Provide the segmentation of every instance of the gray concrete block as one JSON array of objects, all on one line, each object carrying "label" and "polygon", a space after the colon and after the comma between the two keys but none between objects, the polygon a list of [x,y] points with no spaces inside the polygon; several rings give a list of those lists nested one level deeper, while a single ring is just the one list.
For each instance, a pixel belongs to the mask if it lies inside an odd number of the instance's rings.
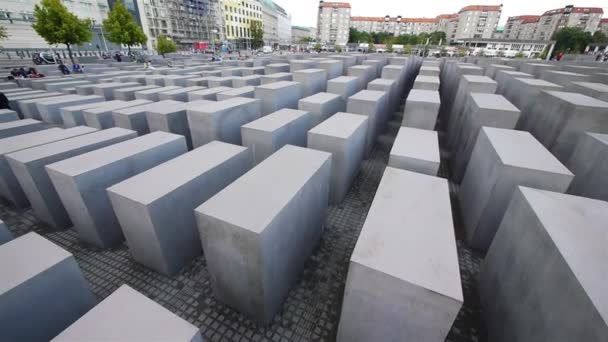
[{"label": "gray concrete block", "polygon": [[71,227],[71,221],[45,169],[46,165],[79,155],[132,138],[137,136],[136,132],[120,128],[111,128],[106,130],[98,131],[90,128],[90,133],[33,147],[8,154],[6,158],[33,209],[35,216],[55,229],[63,229]]},{"label": "gray concrete block", "polygon": [[167,86],[163,87],[155,88],[144,90],[142,90],[135,92],[135,97],[136,99],[153,101],[159,101],[159,94],[163,92],[180,89],[182,87],[174,86]]},{"label": "gray concrete block", "polygon": [[357,65],[349,68],[347,74],[348,76],[357,77],[359,81],[359,89],[366,89],[368,83],[374,79],[376,75],[376,69],[374,66],[366,65]]},{"label": "gray concrete block", "polygon": [[306,146],[307,132],[312,126],[312,118],[311,114],[305,111],[289,109],[282,109],[241,126],[242,142],[243,146],[249,147],[253,156],[253,161],[256,165],[264,160],[287,144],[291,145],[304,147]]},{"label": "gray concrete block", "polygon": [[608,103],[608,84],[597,83],[591,82],[571,82],[570,84],[569,91],[577,92],[597,99]]},{"label": "gray concrete block", "polygon": [[189,342],[203,342],[199,329],[127,285],[123,285],[51,341],[55,342],[81,341],[85,340],[114,341],[129,339],[144,341],[149,340]]},{"label": "gray concrete block", "polygon": [[154,132],[144,136],[122,142],[58,162],[46,166],[47,171],[60,198],[72,221],[80,239],[85,242],[103,248],[115,246],[123,241],[123,234],[112,208],[106,189],[111,186],[186,152],[187,151],[185,137],[163,132]]},{"label": "gray concrete block", "polygon": [[533,112],[533,120],[530,126],[530,132],[561,161],[565,162],[569,159],[578,140],[586,131],[608,134],[608,117],[606,113],[608,109],[608,103],[582,94],[557,91],[542,91],[536,99],[536,103]]},{"label": "gray concrete block", "polygon": [[124,88],[116,89],[114,91],[114,97],[116,100],[129,101],[135,100],[135,93],[139,91],[148,90],[161,87],[154,85],[140,85],[140,86]]},{"label": "gray concrete block", "polygon": [[363,90],[348,98],[347,107],[347,112],[350,113],[366,115],[368,118],[368,126],[366,142],[366,158],[368,157],[372,149],[376,139],[385,123],[381,120],[386,117],[386,112],[388,104],[388,97],[386,92],[367,90]]},{"label": "gray concrete block", "polygon": [[134,75],[117,76],[113,78],[114,83],[115,82],[136,82],[140,84],[141,85],[145,85],[146,83],[146,74],[136,74]]},{"label": "gray concrete block", "polygon": [[75,87],[78,95],[94,95],[94,86],[97,84],[85,84],[83,85],[79,85]]},{"label": "gray concrete block", "polygon": [[556,66],[555,65],[539,63],[524,63],[519,66],[519,71],[526,73],[531,74],[536,78],[540,78],[542,71],[547,70],[557,70]]},{"label": "gray concrete block", "polygon": [[217,94],[217,100],[220,101],[231,98],[236,97],[254,98],[254,93],[255,87],[253,86],[245,86],[247,87],[243,87],[237,88],[223,92]]},{"label": "gray concrete block", "polygon": [[290,67],[288,72],[293,73],[296,71],[307,69],[315,68],[316,62],[313,60],[303,59],[299,59],[301,60],[290,60],[289,63]]},{"label": "gray concrete block", "polygon": [[1,220],[0,221],[0,246],[5,243],[13,239],[12,233],[9,230],[6,224]]},{"label": "gray concrete block", "polygon": [[439,67],[437,66],[421,66],[419,70],[419,76],[428,76],[439,77],[440,71]]},{"label": "gray concrete block", "polygon": [[570,86],[570,82],[591,82],[591,76],[583,74],[575,73],[566,71],[548,70],[543,70],[541,74],[540,78],[549,82],[555,83],[567,88]]},{"label": "gray concrete block", "polygon": [[388,97],[388,106],[384,120],[388,120],[389,115],[397,110],[399,106],[400,99],[397,80],[383,79],[376,79],[368,83],[367,90],[383,91],[387,93]]},{"label": "gray concrete block", "polygon": [[339,112],[308,131],[307,140],[307,147],[313,149],[327,152],[332,154],[331,180],[330,183],[330,204],[339,204],[345,197],[348,192],[351,185],[358,173],[364,156],[365,150],[366,132],[368,123],[368,119],[361,115]]},{"label": "gray concrete block", "polygon": [[[326,216],[330,184],[331,154],[288,145],[239,178],[195,210],[198,225],[214,292],[219,300],[260,322],[269,322],[280,308],[291,286],[298,278],[305,263],[321,236]],[[273,189],[272,196],[267,189]]]},{"label": "gray concrete block", "polygon": [[9,102],[9,107],[19,112],[23,118],[25,116],[21,108],[21,102],[30,99],[43,98],[47,98],[65,95],[65,94],[55,92],[38,91],[25,92],[27,93],[12,94],[6,95]]},{"label": "gray concrete block", "polygon": [[460,183],[463,177],[480,130],[483,127],[490,127],[510,129],[514,129],[520,117],[521,113],[518,108],[513,105],[501,95],[478,93],[470,93],[464,108],[462,120],[458,133],[456,135],[452,151],[451,173],[453,182]]},{"label": "gray concrete block", "polygon": [[96,95],[89,95],[85,96],[77,95],[71,95],[73,98],[62,98],[50,99],[46,101],[39,101],[36,105],[41,118],[44,122],[51,124],[63,124],[63,119],[61,113],[61,108],[66,107],[83,104],[96,103],[105,101],[104,97]]},{"label": "gray concrete block", "polygon": [[114,90],[119,89],[126,88],[130,88],[142,85],[137,82],[110,82],[106,83],[101,83],[94,86],[93,89],[95,95],[103,96],[107,100],[114,100]]},{"label": "gray concrete block", "polygon": [[293,79],[293,75],[292,73],[280,72],[282,73],[277,73],[261,76],[260,80],[260,84],[263,85],[283,81],[292,81]]},{"label": "gray concrete block", "polygon": [[189,79],[193,79],[198,77],[191,75],[169,75],[165,77],[164,82],[164,86],[175,86],[186,87]]},{"label": "gray concrete block", "polygon": [[188,93],[195,91],[206,89],[205,87],[197,86],[192,86],[190,87],[186,87],[178,89],[171,90],[159,93],[158,97],[160,101],[165,100],[171,100],[175,101],[188,102]]},{"label": "gray concrete block", "polygon": [[22,119],[24,120],[19,120],[0,123],[0,139],[8,138],[9,137],[32,132],[41,130],[46,128],[46,125],[42,122],[37,120],[29,119]]},{"label": "gray concrete block", "polygon": [[481,269],[479,280],[480,297],[490,340],[499,342],[514,341],[526,341],[533,338],[539,341],[602,341],[608,339],[608,326],[606,322],[607,297],[603,280],[608,272],[607,238],[605,224],[608,220],[608,206],[606,202],[552,192],[523,187],[519,187],[515,192]]},{"label": "gray concrete block", "polygon": [[213,141],[194,150],[108,188],[108,192],[115,212],[125,235],[126,240],[134,260],[164,274],[173,275],[188,263],[203,253],[194,215],[194,209],[216,194],[250,169],[252,165],[251,154],[247,148],[217,141]]},{"label": "gray concrete block", "polygon": [[452,217],[448,184],[445,179],[387,167],[382,178],[351,257],[350,261],[337,337],[337,341],[444,341],[463,304],[463,296]]},{"label": "gray concrete block", "polygon": [[438,91],[439,89],[439,85],[440,81],[438,76],[430,76],[420,75],[415,78],[413,89],[428,90],[434,90]]},{"label": "gray concrete block", "polygon": [[64,130],[57,128],[46,129],[2,139],[0,139],[0,196],[6,199],[14,206],[18,208],[24,208],[30,205],[28,201],[5,157],[9,153],[59,140],[68,138],[82,134],[88,133],[93,129],[86,127],[78,127]]},{"label": "gray concrete block", "polygon": [[209,77],[207,81],[208,85],[209,88],[222,87],[232,87],[233,81],[236,77]]},{"label": "gray concrete block", "polygon": [[261,84],[261,80],[262,76],[258,75],[252,75],[248,76],[245,76],[237,78],[233,78],[232,83],[232,87],[234,88],[238,88],[252,86],[257,86]]},{"label": "gray concrete block", "polygon": [[188,149],[192,149],[193,145],[187,115],[187,111],[191,108],[197,108],[210,102],[209,101],[203,100],[186,103],[168,100],[159,102],[146,111],[146,117],[150,131],[162,131],[181,135],[186,138]]},{"label": "gray concrete block", "polygon": [[489,65],[485,67],[485,71],[484,75],[489,77],[493,79],[495,79],[496,76],[498,71],[506,70],[509,71],[516,71],[516,68],[510,66],[499,64],[489,64]]},{"label": "gray concrete block", "polygon": [[265,71],[265,70],[264,66],[260,66],[258,67],[244,68],[242,71],[242,77],[250,76],[255,75],[264,75]]},{"label": "gray concrete block", "polygon": [[46,83],[44,88],[48,91],[59,92],[63,89],[71,87],[75,87],[80,85],[91,84],[91,82],[90,81],[82,80],[75,80],[71,81],[65,81],[54,83]]},{"label": "gray concrete block", "polygon": [[4,123],[18,120],[20,119],[18,115],[15,111],[8,109],[0,109],[0,123]]},{"label": "gray concrete block", "polygon": [[538,79],[528,78],[512,78],[507,81],[503,90],[503,96],[507,99],[521,111],[521,115],[516,127],[519,130],[529,130],[529,125],[533,120],[533,115],[532,111],[537,98],[542,90],[562,90],[563,87],[553,83]]},{"label": "gray concrete block", "polygon": [[297,82],[282,81],[255,87],[255,98],[261,100],[262,110],[262,115],[266,115],[284,108],[296,109],[299,101],[304,95],[303,86]]},{"label": "gray concrete block", "polygon": [[480,250],[485,251],[489,248],[492,241],[507,208],[509,202],[517,186],[525,186],[565,193],[573,177],[572,173],[564,166],[532,136],[527,132],[496,128],[483,127],[479,134],[461,185],[459,193],[459,200],[467,238],[470,245]]},{"label": "gray concrete block", "polygon": [[164,81],[164,80],[166,76],[157,74],[155,75],[150,75],[146,76],[146,85],[154,85],[161,86],[159,87],[165,86]]},{"label": "gray concrete block", "polygon": [[261,116],[261,101],[257,99],[253,99],[238,97],[228,99],[217,102],[209,102],[203,105],[193,106],[188,109],[187,113],[187,117],[194,148],[198,147],[215,140],[238,145],[241,145],[241,126],[247,123],[257,119]]},{"label": "gray concrete block", "polygon": [[429,130],[405,127],[401,127],[396,137],[389,156],[388,166],[396,168],[434,176],[438,175],[440,160],[439,141],[437,132]]},{"label": "gray concrete block", "polygon": [[0,246],[0,312],[0,331],[2,331],[2,338],[8,341],[49,341],[95,305],[95,299],[73,255],[37,234],[31,232]]},{"label": "gray concrete block", "polygon": [[[47,93],[46,96],[33,96],[22,100],[18,100],[18,106],[11,106],[11,108],[18,108],[20,113],[22,114],[22,117],[31,119],[42,120],[42,118],[38,110],[37,104],[44,101],[54,101],[70,99],[78,98],[78,95],[68,95],[60,93]],[[53,94],[52,96],[48,96],[48,94]]]},{"label": "gray concrete block", "polygon": [[209,78],[210,77],[201,77],[197,78],[188,79],[185,86],[199,86],[208,87],[208,83],[207,82]]},{"label": "gray concrete block", "polygon": [[345,100],[356,93],[361,90],[358,78],[350,76],[343,76],[331,79],[327,82],[327,92],[337,94],[341,96]]},{"label": "gray concrete block", "polygon": [[346,110],[346,103],[342,97],[336,94],[321,92],[298,101],[298,110],[309,112],[312,117],[312,123],[311,127],[314,127],[338,112],[342,112]]},{"label": "gray concrete block", "polygon": [[188,101],[204,100],[213,101],[217,101],[217,95],[218,93],[227,91],[232,89],[234,88],[226,87],[216,87],[214,88],[210,88],[188,93]]},{"label": "gray concrete block", "polygon": [[440,97],[438,91],[413,89],[410,92],[406,100],[403,116],[402,126],[430,130],[434,130],[436,123],[441,103]]},{"label": "gray concrete block", "polygon": [[342,75],[347,75],[348,71],[348,67],[349,68],[356,65],[357,63],[357,57],[353,56],[341,55],[331,55],[327,57],[329,58],[339,60],[343,62],[343,68]]},{"label": "gray concrete block", "polygon": [[343,61],[337,60],[324,60],[316,63],[315,69],[316,68],[324,70],[327,74],[327,79],[330,80],[339,77],[343,75],[344,65]]},{"label": "gray concrete block", "polygon": [[304,97],[310,96],[320,92],[324,92],[326,90],[327,80],[327,73],[322,69],[303,69],[305,70],[300,70],[293,73],[293,81],[301,83],[303,87],[304,93]]},{"label": "gray concrete block", "polygon": [[112,113],[114,110],[136,106],[152,103],[151,101],[145,100],[135,100],[133,101],[113,101],[110,103],[83,110],[83,116],[87,126],[103,129],[110,128],[115,126]]},{"label": "gray concrete block", "polygon": [[221,77],[228,77],[232,76],[241,77],[243,68],[239,68],[232,68],[222,69],[221,72]]},{"label": "gray concrete block", "polygon": [[289,73],[290,71],[290,65],[286,63],[276,63],[272,64],[269,64],[265,66],[264,65],[265,75],[268,75],[278,73]]},{"label": "gray concrete block", "polygon": [[510,79],[517,78],[530,78],[530,79],[534,78],[532,74],[529,74],[517,71],[509,70],[498,70],[496,74],[495,79],[497,83],[496,92],[498,94],[502,94],[505,92],[505,88],[508,84]]},{"label": "gray concrete block", "polygon": [[565,164],[568,168],[575,176],[568,190],[570,194],[606,201],[608,201],[608,180],[606,177],[608,170],[608,135],[587,132],[580,137],[570,158]]}]

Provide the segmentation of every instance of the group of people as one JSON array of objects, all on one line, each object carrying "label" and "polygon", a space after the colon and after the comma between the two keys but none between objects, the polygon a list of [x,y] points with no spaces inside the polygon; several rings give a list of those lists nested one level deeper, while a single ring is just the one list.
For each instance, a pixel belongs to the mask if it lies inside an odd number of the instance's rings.
[{"label": "group of people", "polygon": [[70,69],[62,62],[64,61],[59,60],[58,70],[64,75],[68,75],[71,73],[80,74],[84,73],[84,66],[80,65],[77,61],[72,64],[72,68],[71,72]]},{"label": "group of people", "polygon": [[11,80],[27,78],[40,78],[45,76],[46,75],[40,73],[33,67],[31,67],[26,70],[26,69],[22,67],[20,68],[14,68],[10,71],[10,75],[8,76],[8,80]]}]

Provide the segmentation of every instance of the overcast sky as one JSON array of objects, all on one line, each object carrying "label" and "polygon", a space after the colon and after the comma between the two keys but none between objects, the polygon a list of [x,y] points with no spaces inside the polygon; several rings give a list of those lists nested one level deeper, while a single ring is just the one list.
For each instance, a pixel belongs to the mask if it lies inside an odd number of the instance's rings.
[{"label": "overcast sky", "polygon": [[[400,15],[404,17],[435,17],[440,14],[455,13],[461,8],[468,5],[498,5],[502,1],[474,0],[423,0],[419,1],[409,0],[350,0],[352,16],[383,16],[387,15],[394,16]],[[503,0],[503,10],[501,17],[500,25],[504,25],[508,17],[526,14],[531,15],[540,15],[547,10],[559,8],[572,4],[578,7],[603,7],[605,13],[603,17],[608,17],[608,0],[561,1],[557,0]],[[319,0],[273,0],[278,4],[286,9],[292,16],[292,25],[315,27]]]}]

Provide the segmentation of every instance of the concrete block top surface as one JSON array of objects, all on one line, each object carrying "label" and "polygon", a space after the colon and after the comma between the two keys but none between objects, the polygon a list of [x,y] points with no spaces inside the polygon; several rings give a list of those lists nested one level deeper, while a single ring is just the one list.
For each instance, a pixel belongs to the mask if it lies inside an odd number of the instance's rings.
[{"label": "concrete block top surface", "polygon": [[12,240],[2,245],[0,249],[0,276],[0,297],[12,289],[34,277],[66,259],[72,257],[70,253],[34,232],[31,232],[18,238]]},{"label": "concrete block top surface", "polygon": [[112,103],[103,103],[99,106],[84,110],[85,113],[94,114],[104,113],[110,111],[117,109],[147,104],[151,103],[151,101],[145,100],[136,100],[132,101],[112,101]]},{"label": "concrete block top surface", "polygon": [[567,102],[573,105],[578,106],[590,107],[599,108],[604,108],[608,109],[608,102],[602,101],[589,96],[577,93],[570,92],[554,91],[545,90],[544,92],[550,96],[555,98],[555,101]]},{"label": "concrete block top surface", "polygon": [[313,103],[324,103],[341,98],[341,96],[336,94],[324,92],[320,92],[315,94],[301,99],[300,102]]},{"label": "concrete block top surface", "polygon": [[62,98],[57,97],[59,98],[50,99],[46,101],[42,102],[46,105],[59,104],[65,102],[69,102],[77,100],[87,100],[91,99],[94,100],[98,99],[106,101],[104,100],[106,99],[102,96],[96,95],[70,95],[73,97],[69,98],[66,97]]},{"label": "concrete block top surface", "polygon": [[580,78],[578,77],[588,77],[587,75],[583,74],[566,71],[550,70],[547,70],[543,71],[543,73],[548,75],[552,74],[564,76]]},{"label": "concrete block top surface", "polygon": [[412,89],[407,97],[407,101],[421,102],[436,103],[440,103],[440,99],[439,92],[435,90],[430,90]]},{"label": "concrete block top surface", "polygon": [[272,64],[268,64],[265,66],[270,67],[288,67],[291,65],[287,63],[274,63]]},{"label": "concrete block top surface", "polygon": [[440,68],[436,66],[423,66],[419,69],[422,71],[428,71],[439,72],[440,70]]},{"label": "concrete block top surface", "polygon": [[[368,89],[371,88],[373,88],[377,86],[380,87],[389,87],[393,86],[396,82],[395,80],[391,79],[383,79],[379,78],[381,79],[376,79],[368,83]],[[374,89],[369,89],[372,90]]]},{"label": "concrete block top surface", "polygon": [[140,83],[136,82],[110,82],[106,83],[102,83],[96,84],[93,88],[99,89],[110,88],[121,87],[126,88],[128,87],[141,85]]},{"label": "concrete block top surface", "polygon": [[439,83],[440,81],[439,77],[437,76],[418,75],[415,80],[415,82],[434,83]]},{"label": "concrete block top surface", "polygon": [[163,101],[156,102],[146,111],[150,113],[161,114],[166,114],[173,113],[177,111],[182,111],[187,109],[190,105],[196,101],[187,103],[179,101],[171,100],[165,100]]},{"label": "concrete block top surface", "polygon": [[534,76],[528,73],[520,72],[521,71],[507,70],[500,70],[497,72],[497,76],[500,73],[506,74],[512,76],[512,77],[527,78],[533,78]]},{"label": "concrete block top surface", "polygon": [[139,105],[119,108],[112,111],[116,113],[124,115],[138,114],[138,113],[150,111],[160,109],[165,103],[172,104],[183,104],[183,102],[171,100],[165,100],[161,101],[155,102],[146,101],[149,102]]},{"label": "concrete block top surface", "polygon": [[180,341],[186,342],[203,340],[196,336],[200,334],[199,329],[127,285],[122,285],[121,287],[88,312],[51,341],[56,342],[96,340],[103,341]]},{"label": "concrete block top surface", "polygon": [[486,135],[491,143],[495,151],[503,164],[511,166],[564,174],[569,175],[573,174],[537,140],[528,132],[497,128],[483,127],[482,130]]},{"label": "concrete block top surface", "polygon": [[237,88],[232,88],[229,90],[222,92],[222,94],[223,94],[231,96],[238,96],[242,94],[253,92],[254,92],[255,88],[255,86],[247,86],[243,87]]},{"label": "concrete block top surface", "polygon": [[132,139],[112,145],[52,164],[48,165],[47,168],[57,171],[70,176],[77,176],[103,166],[128,157],[146,150],[152,146],[156,146],[162,143],[166,143],[185,138],[183,136],[160,131],[156,131],[137,138]]},{"label": "concrete block top surface", "polygon": [[327,81],[330,82],[341,83],[358,82],[358,78],[353,76],[340,76]]},{"label": "concrete block top surface", "polygon": [[147,205],[185,184],[189,181],[207,172],[232,157],[247,150],[248,148],[240,146],[217,141],[213,141],[153,168],[143,172],[134,177],[130,178],[111,187],[108,190],[121,196],[126,197],[134,201]]},{"label": "concrete block top surface", "polygon": [[608,93],[608,84],[589,82],[572,82],[572,84],[598,92],[604,93]]},{"label": "concrete block top surface", "polygon": [[[294,195],[300,191],[314,173],[332,158],[330,153],[290,145],[286,145],[276,152],[196,209],[196,211],[232,224],[257,234],[262,233],[282,209],[292,200]],[[272,189],[272,196],[263,196],[263,200],[259,200],[263,194],[268,194],[269,189]]]},{"label": "concrete block top surface", "polygon": [[163,94],[170,95],[185,93],[194,91],[206,89],[205,87],[197,86],[189,86],[179,89],[175,89],[164,92],[163,93]]},{"label": "concrete block top surface", "polygon": [[158,88],[160,88],[160,86],[154,85],[140,85],[136,86],[118,89],[118,91],[127,92],[134,91],[132,92],[147,90]]},{"label": "concrete block top surface", "polygon": [[99,142],[128,135],[136,136],[136,132],[131,130],[116,127],[103,130],[98,130],[91,127],[91,133],[53,142],[23,150],[10,154],[9,157],[22,163],[26,163],[47,157],[47,156],[60,154],[81,146],[85,146]]},{"label": "concrete block top surface", "polygon": [[531,188],[519,187],[534,213],[566,262],[604,320],[608,320],[608,300],[605,285],[608,280],[608,233],[606,229],[606,222],[608,222],[608,202]]},{"label": "concrete block top surface", "polygon": [[495,81],[491,78],[487,76],[473,75],[464,75],[461,77],[469,83],[479,83],[496,84],[496,81]]},{"label": "concrete block top surface", "polygon": [[42,123],[38,120],[32,119],[25,119],[21,120],[18,120],[1,123],[0,124],[0,131],[2,130],[31,125],[35,124],[39,124]]},{"label": "concrete block top surface", "polygon": [[367,116],[342,112],[338,112],[310,130],[309,129],[309,134],[322,135],[344,139],[348,139],[358,128],[368,120]]},{"label": "concrete block top surface", "polygon": [[532,78],[515,78],[517,81],[526,84],[533,86],[546,87],[548,87],[563,88],[563,87],[559,85],[545,80]]},{"label": "concrete block top surface", "polygon": [[382,91],[370,90],[362,90],[349,97],[348,100],[369,101],[377,101],[381,99],[382,97],[386,96],[386,92]]},{"label": "concrete block top surface", "polygon": [[506,111],[519,112],[520,110],[505,98],[501,95],[484,93],[469,93],[473,101],[474,101],[478,108],[497,110]]},{"label": "concrete block top surface", "polygon": [[151,94],[169,91],[172,90],[180,89],[183,87],[175,86],[164,86],[166,87],[161,87],[146,89],[139,91],[138,92],[138,93],[143,94]]},{"label": "concrete block top surface", "polygon": [[297,82],[287,81],[278,81],[280,82],[276,82],[268,84],[257,86],[256,87],[256,91],[257,89],[270,90],[274,90],[291,87],[297,86],[301,86],[301,83]]},{"label": "concrete block top surface", "polygon": [[406,127],[400,127],[391,151],[391,155],[401,156],[438,163],[440,163],[440,153],[438,135],[436,131]]},{"label": "concrete block top surface", "polygon": [[2,155],[19,150],[43,144],[68,136],[67,132],[77,128],[77,132],[83,131],[82,126],[68,129],[55,128],[51,128],[30,133],[23,134],[2,139],[0,139],[0,155]]},{"label": "concrete block top surface", "polygon": [[351,262],[361,265],[462,302],[463,298],[449,196],[448,184],[445,179],[393,168],[388,166],[384,173],[352,255]]},{"label": "concrete block top surface", "polygon": [[305,115],[310,114],[306,111],[297,110],[285,108],[272,113],[258,119],[250,122],[242,126],[244,128],[268,132],[273,132],[291,122]]},{"label": "concrete block top surface", "polygon": [[[207,113],[211,114],[236,107],[260,101],[261,100],[256,99],[240,97],[235,97],[220,101],[195,101],[201,105],[195,106],[189,106],[189,110],[194,112],[201,113]],[[196,103],[194,102],[190,102],[189,104]]]},{"label": "concrete block top surface", "polygon": [[62,110],[67,111],[80,111],[95,108],[101,106],[109,105],[113,105],[117,103],[123,103],[126,101],[112,100],[110,101],[104,101],[92,103],[83,104],[66,107],[63,107]]},{"label": "concrete block top surface", "polygon": [[293,72],[294,76],[301,75],[314,74],[325,73],[327,72],[323,69],[319,69],[309,68],[310,69],[306,69],[298,70]]},{"label": "concrete block top surface", "polygon": [[201,90],[192,92],[189,94],[200,95],[209,95],[234,89],[234,88],[222,86],[218,87],[215,87]]}]

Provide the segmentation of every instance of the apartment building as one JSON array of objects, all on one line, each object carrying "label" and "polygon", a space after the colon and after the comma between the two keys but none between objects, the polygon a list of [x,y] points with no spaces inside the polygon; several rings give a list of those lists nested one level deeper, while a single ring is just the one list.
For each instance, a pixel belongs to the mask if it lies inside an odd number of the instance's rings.
[{"label": "apartment building", "polygon": [[386,32],[396,36],[404,34],[413,34],[417,35],[423,33],[431,33],[438,30],[439,19],[435,18],[404,18],[401,16],[393,17],[387,16],[383,17],[351,17],[351,21],[350,26],[360,31],[372,33]]},{"label": "apartment building", "polygon": [[521,16],[509,17],[506,23],[504,31],[504,39],[525,40],[533,40],[536,32],[536,29],[540,20],[541,16],[533,15],[523,15]]},{"label": "apartment building", "polygon": [[439,20],[436,18],[405,18],[404,23],[404,30],[399,34],[409,34],[418,35],[422,33],[432,33],[438,31],[438,26]]},{"label": "apartment building", "polygon": [[317,40],[323,44],[344,46],[348,43],[350,22],[351,7],[349,3],[343,2],[330,2],[320,1],[319,3],[317,21]]},{"label": "apartment building", "polygon": [[458,41],[469,38],[482,39],[490,39],[496,30],[502,10],[502,5],[497,6],[477,5],[463,7],[459,12],[457,26],[454,34],[451,40]]},{"label": "apartment building", "polygon": [[316,28],[297,26],[292,26],[291,29],[292,36],[291,41],[292,39],[292,44],[302,44],[303,41],[310,39],[315,40],[316,38]]},{"label": "apartment building", "polygon": [[546,11],[540,18],[534,36],[534,40],[550,40],[554,33],[565,27],[577,27],[582,29],[587,32],[594,32],[598,29],[603,13],[603,8],[565,6],[567,7]]},{"label": "apartment building", "polygon": [[608,35],[608,18],[604,19],[601,19],[600,22],[598,29],[599,30]]},{"label": "apartment building", "polygon": [[291,22],[291,15],[286,12],[282,7],[275,3],[275,6],[277,10],[277,34],[278,42],[279,46],[287,47],[287,46],[291,45],[292,41],[291,40],[292,36],[291,27],[292,27]]},{"label": "apartment building", "polygon": [[225,35],[228,42],[242,46],[248,46],[252,38],[251,33],[251,26],[252,22],[257,21],[263,24],[263,15],[261,3],[257,0],[223,0],[223,12],[225,27]]}]

